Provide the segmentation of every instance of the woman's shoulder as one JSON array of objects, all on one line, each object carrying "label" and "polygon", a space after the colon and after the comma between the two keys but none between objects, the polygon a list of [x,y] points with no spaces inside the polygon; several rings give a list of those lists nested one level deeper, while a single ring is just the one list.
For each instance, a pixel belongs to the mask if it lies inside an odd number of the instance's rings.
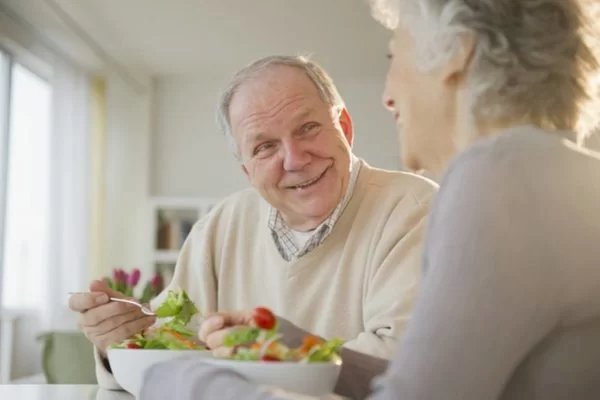
[{"label": "woman's shoulder", "polygon": [[478,180],[482,184],[496,184],[499,179],[507,181],[514,180],[536,182],[546,182],[548,178],[570,175],[586,175],[600,171],[600,155],[590,150],[583,148],[559,133],[554,133],[530,126],[522,126],[513,128],[495,136],[479,140],[456,157],[451,163],[442,184],[454,181],[459,178],[462,183],[471,179]]}]

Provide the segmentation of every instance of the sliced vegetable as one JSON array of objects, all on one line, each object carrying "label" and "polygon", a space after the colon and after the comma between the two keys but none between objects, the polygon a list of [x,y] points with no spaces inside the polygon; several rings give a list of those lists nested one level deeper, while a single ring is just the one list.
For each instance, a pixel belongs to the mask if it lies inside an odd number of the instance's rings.
[{"label": "sliced vegetable", "polygon": [[256,327],[252,326],[241,327],[230,332],[224,339],[224,346],[231,348],[230,358],[242,361],[253,361],[276,362],[280,361],[305,362],[338,362],[340,358],[339,353],[343,342],[340,338],[326,341],[316,336],[309,335],[305,337],[302,344],[297,348],[290,348],[281,341],[283,335],[277,332],[278,323],[276,318],[271,311],[263,307],[254,309],[253,320]]},{"label": "sliced vegetable", "polygon": [[261,361],[273,362],[277,362],[282,361],[282,360],[274,356],[270,355],[264,355],[263,357],[262,355]]},{"label": "sliced vegetable", "polygon": [[310,351],[307,362],[323,362],[334,361],[339,359],[339,353],[343,344],[343,340],[335,338],[322,344],[314,346]]}]

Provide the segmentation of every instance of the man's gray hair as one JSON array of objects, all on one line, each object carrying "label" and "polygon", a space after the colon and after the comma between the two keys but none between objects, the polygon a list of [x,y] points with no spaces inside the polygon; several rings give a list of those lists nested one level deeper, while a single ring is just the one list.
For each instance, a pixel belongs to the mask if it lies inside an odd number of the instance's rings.
[{"label": "man's gray hair", "polygon": [[594,19],[600,16],[597,0],[370,0],[373,16],[387,28],[394,29],[400,23],[409,30],[415,39],[418,59],[414,61],[425,69],[432,68],[450,57],[457,48],[460,35],[471,32],[475,36],[476,46],[468,79],[470,108],[474,119],[495,122],[521,121],[530,122],[547,129],[584,134],[592,130],[600,118],[598,85],[594,83],[599,70],[598,43],[599,37]]},{"label": "man's gray hair", "polygon": [[217,122],[225,135],[235,155],[239,158],[240,156],[235,139],[232,135],[229,111],[231,102],[237,90],[244,82],[257,77],[266,70],[274,66],[289,66],[303,71],[316,87],[322,100],[329,106],[342,109],[345,105],[331,78],[324,69],[304,56],[281,56],[279,55],[262,58],[253,62],[236,73],[227,87],[221,96],[217,111]]}]

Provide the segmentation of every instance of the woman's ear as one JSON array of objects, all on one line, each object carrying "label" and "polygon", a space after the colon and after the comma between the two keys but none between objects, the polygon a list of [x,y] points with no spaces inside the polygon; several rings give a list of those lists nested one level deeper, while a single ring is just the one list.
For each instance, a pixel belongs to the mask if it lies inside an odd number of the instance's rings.
[{"label": "woman's ear", "polygon": [[453,83],[460,82],[466,74],[470,66],[475,49],[475,38],[473,33],[469,32],[465,32],[458,35],[456,45],[453,54],[451,55],[441,71],[442,75],[443,81],[447,83]]}]

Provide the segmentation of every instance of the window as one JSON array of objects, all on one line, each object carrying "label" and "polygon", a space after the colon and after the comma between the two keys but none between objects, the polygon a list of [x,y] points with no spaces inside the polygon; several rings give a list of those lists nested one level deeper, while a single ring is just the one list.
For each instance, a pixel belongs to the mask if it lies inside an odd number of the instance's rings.
[{"label": "window", "polygon": [[38,308],[40,300],[45,298],[44,294],[49,254],[48,250],[49,192],[49,168],[52,90],[49,83],[22,65],[11,61],[8,55],[3,54],[4,65],[8,72],[5,79],[9,83],[1,86],[9,103],[4,107],[8,122],[3,125],[6,146],[1,157],[6,170],[0,191],[4,191],[5,209],[3,224],[4,236],[2,256],[2,276],[1,305],[7,308]]}]

